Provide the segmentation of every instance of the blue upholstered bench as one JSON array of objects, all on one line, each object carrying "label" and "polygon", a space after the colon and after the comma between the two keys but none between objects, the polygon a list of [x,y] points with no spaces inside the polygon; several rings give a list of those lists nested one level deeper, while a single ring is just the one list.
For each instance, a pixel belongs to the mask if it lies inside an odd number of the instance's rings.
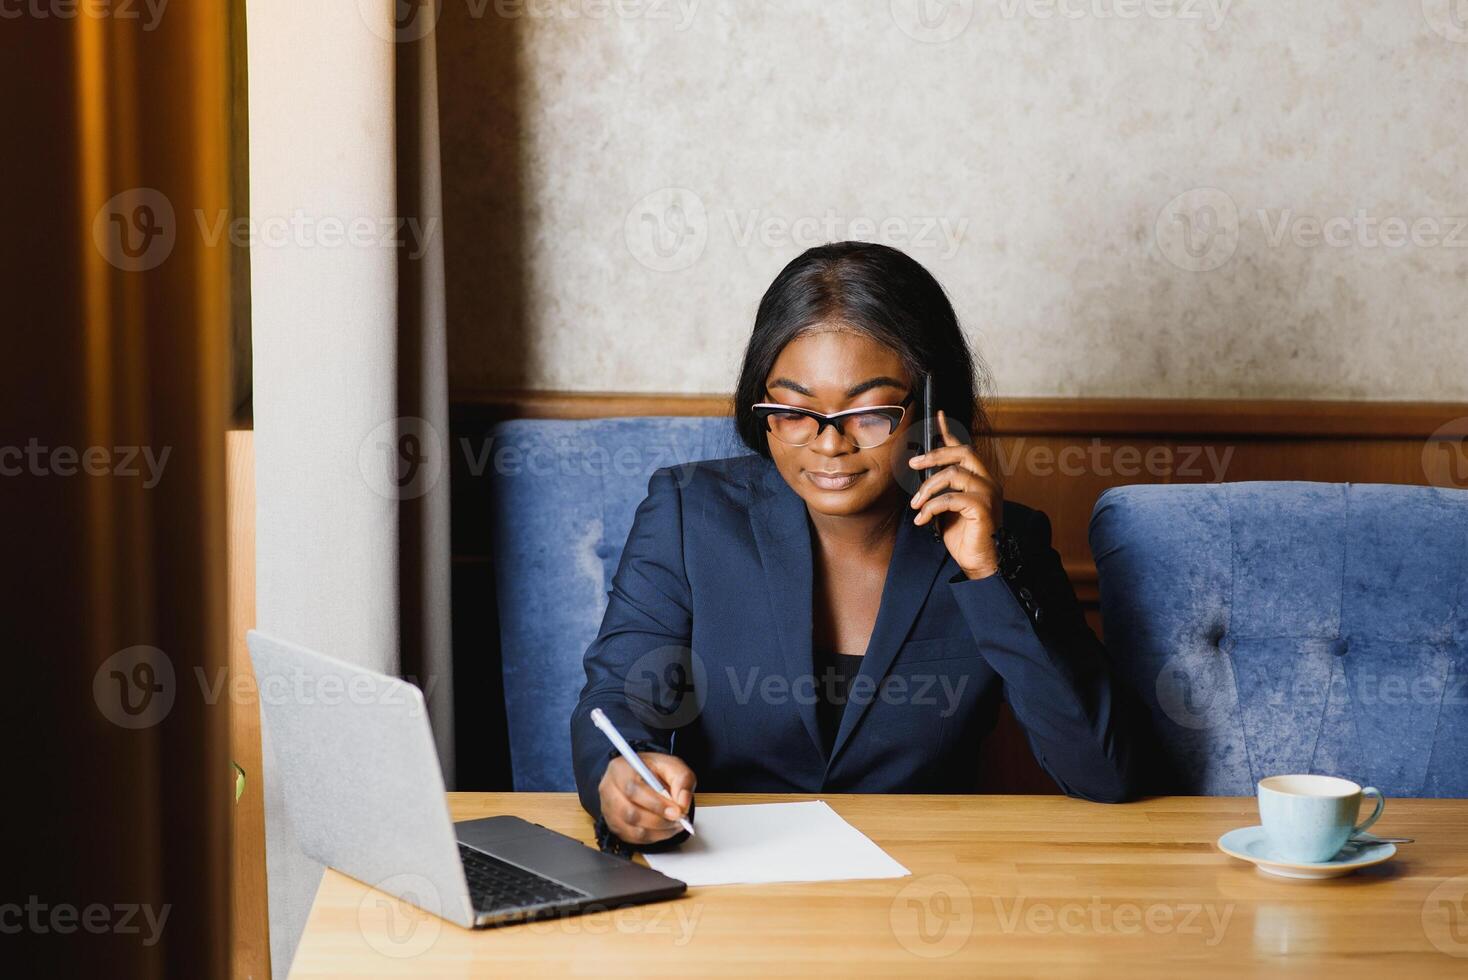
[{"label": "blue upholstered bench", "polygon": [[1106,646],[1148,706],[1171,772],[1171,791],[1207,795],[1253,795],[1255,780],[1272,773],[1337,773],[1397,796],[1468,797],[1468,492],[1424,487],[1295,483],[1239,483],[1201,486],[1134,486],[1107,491],[1096,504],[1089,539],[1098,566]]}]

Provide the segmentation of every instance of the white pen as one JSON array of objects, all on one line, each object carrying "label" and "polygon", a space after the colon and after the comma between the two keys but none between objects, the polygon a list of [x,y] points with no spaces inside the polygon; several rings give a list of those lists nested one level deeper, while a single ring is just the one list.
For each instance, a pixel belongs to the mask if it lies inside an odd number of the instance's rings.
[{"label": "white pen", "polygon": [[[677,807],[677,802],[658,778],[644,763],[600,708],[595,708],[589,715],[596,727],[606,735],[620,754],[624,757],[637,773],[653,790],[667,799]],[[690,821],[683,816],[677,820],[690,835],[697,836]]]}]

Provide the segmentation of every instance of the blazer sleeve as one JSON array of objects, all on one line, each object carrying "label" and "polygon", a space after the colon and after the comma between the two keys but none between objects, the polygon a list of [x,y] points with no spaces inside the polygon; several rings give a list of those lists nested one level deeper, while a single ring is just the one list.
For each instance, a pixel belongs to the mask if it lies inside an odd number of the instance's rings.
[{"label": "blazer sleeve", "polygon": [[[689,694],[680,678],[691,678],[692,602],[684,559],[681,493],[673,470],[664,467],[651,474],[646,497],[639,505],[608,595],[608,604],[597,636],[583,655],[586,681],[570,721],[574,770],[580,801],[597,822],[599,838],[606,827],[601,818],[598,785],[615,751],[590,719],[590,712],[599,706],[637,751],[671,752],[673,735],[680,721],[678,699]],[[675,845],[688,835],[684,832],[644,850]]]},{"label": "blazer sleeve", "polygon": [[1036,759],[1067,795],[1099,802],[1122,802],[1137,793],[1140,772],[1133,726],[1137,718],[1104,650],[1086,622],[1057,552],[1051,546],[1050,522],[1042,512],[1025,510],[1022,526],[1011,528],[1020,544],[1020,571],[1011,582],[999,574],[972,581],[960,573],[950,578],[950,588],[984,657],[1004,682],[1005,695],[1026,733]]}]

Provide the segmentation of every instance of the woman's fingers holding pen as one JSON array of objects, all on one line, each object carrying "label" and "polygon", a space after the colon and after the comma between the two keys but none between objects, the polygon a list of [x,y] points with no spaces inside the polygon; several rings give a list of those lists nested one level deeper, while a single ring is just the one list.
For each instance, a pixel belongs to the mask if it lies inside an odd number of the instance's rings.
[{"label": "woman's fingers holding pen", "polygon": [[675,820],[686,815],[692,803],[693,792],[696,786],[696,776],[688,765],[677,756],[662,754],[647,753],[642,755],[643,760],[662,781],[676,805],[677,810],[673,818]]},{"label": "woman's fingers holding pen", "polygon": [[672,836],[681,830],[678,819],[686,814],[695,780],[689,767],[676,757],[657,753],[639,753],[642,760],[669,789],[674,799],[681,802],[676,807],[646,784],[627,761],[619,757],[611,760],[598,788],[603,815],[613,833],[624,840],[636,843],[653,843]]},{"label": "woman's fingers holding pen", "polygon": [[624,759],[618,758],[611,761],[599,787],[599,793],[603,816],[614,835],[626,841],[640,844],[657,842],[673,835],[679,829],[676,822],[667,818],[662,812],[666,801],[647,805],[637,792],[634,784],[640,781],[632,767]]},{"label": "woman's fingers holding pen", "polygon": [[[643,810],[660,815],[669,821],[675,822],[684,815],[686,808],[668,799],[654,790],[635,772],[630,772],[622,782],[622,788],[624,796]],[[644,763],[658,775],[665,785],[669,785],[667,778],[651,764],[652,754],[643,754]],[[678,796],[670,788],[670,794],[676,802]]]}]

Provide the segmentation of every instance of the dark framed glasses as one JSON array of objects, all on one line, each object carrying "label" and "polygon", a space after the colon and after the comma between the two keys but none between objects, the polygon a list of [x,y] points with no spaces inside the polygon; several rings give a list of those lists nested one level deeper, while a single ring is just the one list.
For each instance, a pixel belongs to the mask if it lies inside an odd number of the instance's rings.
[{"label": "dark framed glasses", "polygon": [[850,409],[828,415],[808,409],[777,403],[757,403],[751,407],[757,418],[762,420],[767,432],[781,442],[796,448],[805,446],[817,439],[828,425],[860,449],[877,448],[890,439],[902,422],[908,405],[914,400],[911,392],[897,405],[873,406]]}]

